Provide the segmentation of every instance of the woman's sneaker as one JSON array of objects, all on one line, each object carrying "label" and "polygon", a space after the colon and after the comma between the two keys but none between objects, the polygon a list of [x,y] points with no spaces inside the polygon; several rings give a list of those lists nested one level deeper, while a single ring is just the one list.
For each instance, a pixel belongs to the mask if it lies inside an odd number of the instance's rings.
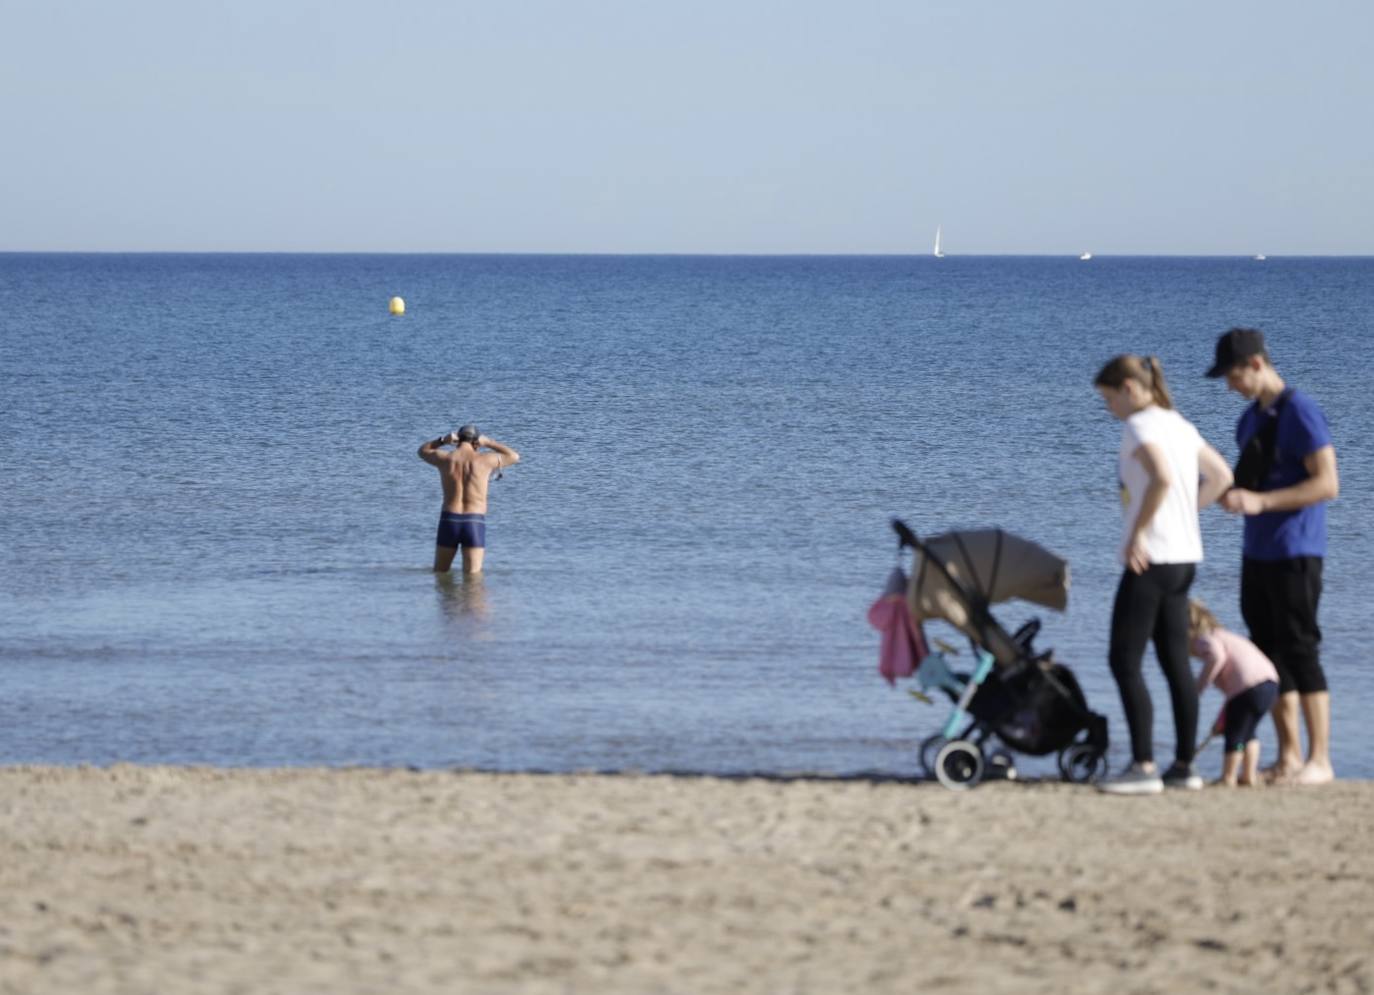
[{"label": "woman's sneaker", "polygon": [[1200,790],[1205,786],[1203,780],[1191,764],[1186,765],[1175,763],[1163,776],[1163,786],[1173,789]]},{"label": "woman's sneaker", "polygon": [[1156,770],[1147,771],[1141,765],[1133,763],[1119,774],[1101,781],[1097,785],[1098,790],[1107,793],[1125,795],[1142,795],[1162,793],[1165,784]]}]

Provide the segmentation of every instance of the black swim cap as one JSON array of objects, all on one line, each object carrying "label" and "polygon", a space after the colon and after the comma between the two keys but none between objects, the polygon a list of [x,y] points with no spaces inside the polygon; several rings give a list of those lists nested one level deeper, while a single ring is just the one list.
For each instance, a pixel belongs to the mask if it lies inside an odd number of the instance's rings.
[{"label": "black swim cap", "polygon": [[459,442],[466,442],[475,443],[480,437],[480,433],[477,427],[473,424],[466,424],[456,431]]}]

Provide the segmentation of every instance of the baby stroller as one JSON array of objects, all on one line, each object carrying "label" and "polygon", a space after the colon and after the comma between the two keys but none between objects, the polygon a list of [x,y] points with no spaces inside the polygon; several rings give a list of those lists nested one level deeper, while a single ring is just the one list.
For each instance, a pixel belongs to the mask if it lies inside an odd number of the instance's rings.
[{"label": "baby stroller", "polygon": [[968,789],[981,781],[991,764],[1014,773],[1010,755],[987,745],[992,736],[1010,750],[1039,757],[1058,752],[1058,767],[1064,780],[1089,783],[1105,770],[1108,739],[1106,718],[1088,709],[1084,694],[1070,668],[1053,660],[1052,651],[1037,652],[1032,644],[1041,622],[1033,618],[1010,636],[989,612],[989,604],[1018,598],[1061,611],[1067,606],[1068,565],[1039,546],[998,529],[952,532],[921,541],[900,519],[891,523],[899,538],[899,549],[912,548],[915,558],[907,591],[907,602],[915,620],[944,619],[968,637],[977,662],[971,673],[957,672],[950,665],[951,646],[927,654],[913,675],[924,690],[939,688],[955,703],[941,731],[921,742],[920,756],[923,769],[951,789]]}]

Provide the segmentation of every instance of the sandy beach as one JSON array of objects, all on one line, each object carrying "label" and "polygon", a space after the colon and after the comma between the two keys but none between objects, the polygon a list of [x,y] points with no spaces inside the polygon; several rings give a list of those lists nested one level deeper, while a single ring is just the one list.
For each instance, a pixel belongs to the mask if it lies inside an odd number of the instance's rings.
[{"label": "sandy beach", "polygon": [[118,766],[111,768],[0,768],[0,992],[589,992],[1367,992],[1374,988],[1374,783],[1347,782],[1320,789],[1222,790],[1122,799],[1067,785],[1000,783],[957,795],[932,784],[823,779],[732,779],[629,775],[511,775],[383,770],[243,770]]}]

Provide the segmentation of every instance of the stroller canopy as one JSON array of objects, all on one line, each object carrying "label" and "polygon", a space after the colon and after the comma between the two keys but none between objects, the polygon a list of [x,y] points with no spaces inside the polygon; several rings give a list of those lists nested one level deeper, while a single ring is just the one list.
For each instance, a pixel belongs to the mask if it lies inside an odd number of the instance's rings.
[{"label": "stroller canopy", "polygon": [[1068,605],[1069,564],[1033,542],[998,529],[951,532],[921,540],[916,545],[916,559],[908,592],[908,603],[917,617],[944,619],[986,648],[1002,665],[1015,662],[1019,650],[986,610],[988,604],[1020,598],[1061,612]]}]

